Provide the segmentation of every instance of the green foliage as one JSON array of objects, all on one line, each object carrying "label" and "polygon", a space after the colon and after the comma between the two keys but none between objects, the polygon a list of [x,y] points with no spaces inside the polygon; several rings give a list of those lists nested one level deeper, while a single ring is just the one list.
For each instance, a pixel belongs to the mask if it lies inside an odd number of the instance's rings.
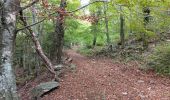
[{"label": "green foliage", "polygon": [[[97,2],[83,9],[84,12],[90,12],[90,14],[85,16],[95,15],[99,17],[97,25],[93,23],[86,21],[74,18],[74,16],[70,17],[65,15],[64,30],[65,28],[64,41],[64,47],[70,47],[75,45],[80,47],[78,51],[83,54],[87,55],[91,55],[99,50],[106,45],[107,45],[105,20],[105,16],[104,11],[106,11],[106,15],[108,22],[109,36],[111,41],[111,45],[115,44],[115,46],[120,43],[120,14],[122,14],[125,20],[125,39],[127,43],[125,43],[126,46],[124,50],[128,53],[125,55],[129,56],[131,55],[127,48],[133,43],[128,44],[131,40],[135,40],[135,42],[140,42],[138,41],[142,39],[143,34],[145,34],[145,40],[149,42],[150,40],[154,40],[160,33],[165,33],[170,30],[170,14],[168,12],[170,4],[170,0],[107,0],[111,2],[105,3],[101,2]],[[50,57],[56,52],[55,50],[56,46],[54,40],[55,42],[55,18],[53,19],[47,20],[43,22],[43,29],[38,31],[42,32],[39,37],[38,37],[40,41],[44,51],[47,56]],[[20,32],[16,39],[15,63],[19,63],[22,59],[24,53],[27,60],[35,57],[35,52],[33,44],[31,41],[30,37]],[[161,64],[165,63],[167,65],[166,60],[160,57],[167,55],[165,52],[169,52],[168,50],[169,46],[163,48],[160,46],[159,48],[164,49],[164,52],[158,52],[158,49],[155,50],[152,60]],[[36,4],[37,12],[42,12],[46,16],[39,16],[37,13],[37,21],[41,19],[41,17],[47,17],[48,14],[56,12],[55,10],[48,10],[43,8],[40,4]],[[67,0],[67,6],[66,10],[71,11],[77,9],[80,5],[79,0]],[[150,17],[150,21],[144,27],[144,19],[143,8],[148,6],[151,10]],[[32,14],[31,10],[27,10],[23,15],[28,17],[27,19],[28,24],[32,24],[32,18],[31,18]],[[49,0],[48,3],[56,8],[60,6],[60,0]],[[82,10],[71,14],[83,17],[85,13],[82,13]],[[32,60],[29,60],[26,66],[31,66],[36,63],[33,58]],[[92,46],[94,36],[97,36],[96,47]],[[133,50],[138,47],[142,47],[141,43],[134,43],[138,45],[129,50],[135,51]],[[23,27],[22,23],[17,23],[17,27],[19,28]],[[158,67],[164,65],[160,65],[154,68],[157,70],[164,67]],[[29,2],[24,0],[21,5],[24,5]],[[163,60],[156,59],[156,56]],[[120,10],[120,6],[122,6],[122,10]],[[104,5],[107,6],[104,10]],[[56,13],[52,16],[55,17]],[[90,0],[91,2],[96,0]]]},{"label": "green foliage", "polygon": [[99,53],[99,51],[100,53],[103,48],[102,46],[97,46],[93,48],[89,47],[91,48],[89,48],[85,46],[83,47],[78,49],[77,52],[78,52],[83,55],[87,56],[91,57],[89,56],[94,56],[94,55]]},{"label": "green foliage", "polygon": [[145,30],[146,36],[148,40],[151,39],[156,38],[157,37],[156,33],[155,33],[151,31]]},{"label": "green foliage", "polygon": [[86,43],[87,41],[88,43],[88,38],[90,38],[91,34],[89,34],[90,29],[89,31],[90,24],[89,23],[85,23],[81,21],[73,19],[67,19],[66,22],[66,26],[65,35],[64,44],[68,46],[72,43],[73,44],[77,44],[82,45]]},{"label": "green foliage", "polygon": [[43,38],[42,46],[44,51],[46,51],[44,52],[48,54],[48,56],[52,55],[52,54],[54,51],[55,44],[54,43],[54,39],[56,38],[52,38],[55,36],[54,32],[49,33],[44,34],[45,36]]},{"label": "green foliage", "polygon": [[91,56],[93,53],[91,48],[84,47],[79,49],[76,51],[83,55],[87,56]]},{"label": "green foliage", "polygon": [[68,4],[67,5],[67,9],[72,10],[73,10],[77,9],[80,5],[80,4],[79,0],[67,0]]},{"label": "green foliage", "polygon": [[154,54],[151,54],[148,58],[148,65],[152,68],[158,73],[161,74],[170,75],[170,60],[169,62],[170,56],[170,45],[169,43],[167,44],[162,44],[156,47],[153,53]]}]

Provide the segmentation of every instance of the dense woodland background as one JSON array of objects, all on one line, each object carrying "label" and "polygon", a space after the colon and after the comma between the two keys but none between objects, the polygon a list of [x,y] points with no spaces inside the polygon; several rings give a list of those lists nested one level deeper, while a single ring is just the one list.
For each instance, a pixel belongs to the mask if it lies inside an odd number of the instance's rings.
[{"label": "dense woodland background", "polygon": [[[153,70],[155,74],[169,78],[170,72],[170,19],[170,0],[95,0],[90,0],[87,5],[80,2],[83,0],[35,0],[31,1],[23,0],[18,1],[16,0],[0,0],[0,11],[1,15],[0,28],[0,57],[1,55],[0,68],[0,100],[18,100],[18,97],[16,93],[16,84],[19,89],[25,86],[29,82],[34,80],[46,72],[52,81],[52,79],[59,81],[58,74],[55,70],[58,66],[78,66],[72,64],[72,59],[74,62],[74,57],[72,58],[67,51],[71,49],[82,55],[89,57],[106,58],[108,57],[121,63],[127,63],[132,61],[137,63],[139,69],[143,71]],[[15,75],[12,73],[15,72]]]}]

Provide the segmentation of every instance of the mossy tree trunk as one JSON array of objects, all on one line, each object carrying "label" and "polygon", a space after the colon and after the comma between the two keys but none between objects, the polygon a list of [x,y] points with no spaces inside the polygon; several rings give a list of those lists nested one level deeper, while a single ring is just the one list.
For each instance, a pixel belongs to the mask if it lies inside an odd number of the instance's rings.
[{"label": "mossy tree trunk", "polygon": [[60,5],[60,11],[58,12],[58,16],[57,17],[55,30],[56,36],[55,35],[56,39],[56,46],[55,44],[56,48],[56,50],[57,62],[56,60],[57,64],[61,64],[62,62],[62,57],[63,51],[62,53],[64,42],[64,24],[63,26],[64,20],[64,14],[66,6],[67,6],[66,1],[67,0],[61,0]]}]

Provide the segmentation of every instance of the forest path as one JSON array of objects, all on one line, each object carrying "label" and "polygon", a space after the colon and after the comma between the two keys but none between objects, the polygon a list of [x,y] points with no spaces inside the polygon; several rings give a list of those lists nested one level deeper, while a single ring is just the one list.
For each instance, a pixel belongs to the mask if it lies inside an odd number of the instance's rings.
[{"label": "forest path", "polygon": [[136,64],[132,62],[127,64],[122,64],[118,62],[113,62],[113,60],[108,58],[89,58],[81,55],[72,50],[68,50],[67,52],[69,56],[73,58],[73,62],[77,67],[77,71],[73,73],[66,73],[63,77],[62,79],[60,88],[45,96],[42,100],[170,100],[170,79],[168,78],[158,76],[152,72],[143,72],[138,69]]}]

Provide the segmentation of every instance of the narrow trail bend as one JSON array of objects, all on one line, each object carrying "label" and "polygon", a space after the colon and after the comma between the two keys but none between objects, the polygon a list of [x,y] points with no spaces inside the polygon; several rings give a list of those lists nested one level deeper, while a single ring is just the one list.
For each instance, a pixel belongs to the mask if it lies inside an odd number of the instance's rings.
[{"label": "narrow trail bend", "polygon": [[67,52],[69,56],[73,58],[73,63],[77,65],[77,69],[75,73],[66,73],[62,79],[60,88],[47,95],[42,98],[42,100],[170,100],[170,79],[166,77],[162,77],[158,76],[152,72],[142,72],[142,71],[138,69],[137,64],[133,63],[134,62],[127,64],[123,64],[116,62],[114,63],[112,59],[106,58],[91,58],[85,57],[79,54],[72,50],[68,50]]}]

